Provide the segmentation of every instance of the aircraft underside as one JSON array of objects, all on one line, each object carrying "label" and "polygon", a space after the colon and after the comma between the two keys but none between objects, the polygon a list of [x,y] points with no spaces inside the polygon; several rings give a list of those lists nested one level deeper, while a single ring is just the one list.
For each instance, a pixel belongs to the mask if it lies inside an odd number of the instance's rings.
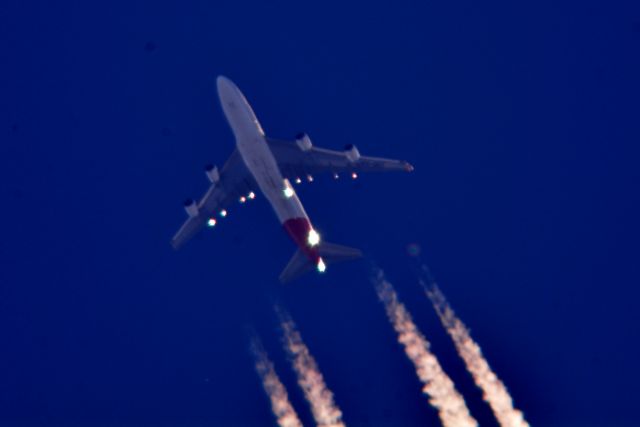
[{"label": "aircraft underside", "polygon": [[212,185],[199,203],[192,200],[185,201],[185,209],[189,217],[171,241],[176,250],[206,225],[213,226],[217,223],[217,216],[226,217],[226,209],[232,202],[255,198],[255,192],[261,192],[269,202],[283,227],[298,249],[280,276],[283,283],[294,279],[315,268],[320,272],[325,272],[326,264],[361,257],[359,250],[324,242],[313,227],[289,179],[299,180],[301,175],[312,181],[312,175],[318,173],[349,173],[355,177],[358,172],[410,171],[414,168],[409,163],[396,160],[360,156],[356,147],[350,145],[342,152],[314,147],[306,134],[299,134],[294,141],[284,141],[267,138],[251,107],[239,89],[227,78],[220,76],[217,81],[220,103],[236,139],[236,149],[220,171],[217,167],[207,166],[205,171]]}]

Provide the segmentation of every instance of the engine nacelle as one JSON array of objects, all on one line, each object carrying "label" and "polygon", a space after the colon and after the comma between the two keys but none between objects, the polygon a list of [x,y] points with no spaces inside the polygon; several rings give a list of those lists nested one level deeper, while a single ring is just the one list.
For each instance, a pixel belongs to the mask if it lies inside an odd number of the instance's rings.
[{"label": "engine nacelle", "polygon": [[355,162],[359,160],[361,156],[357,148],[352,144],[349,144],[345,146],[345,154],[347,158],[350,162]]},{"label": "engine nacelle", "polygon": [[190,199],[187,199],[184,203],[184,208],[189,217],[193,218],[194,217],[198,215],[198,209],[197,204],[194,200]]},{"label": "engine nacelle", "polygon": [[220,178],[220,175],[217,166],[210,165],[206,165],[208,166],[205,166],[205,172],[207,176],[207,177],[210,181],[211,182],[215,184],[219,182]]},{"label": "engine nacelle", "polygon": [[299,148],[304,152],[310,151],[312,147],[312,143],[309,137],[306,133],[300,133],[296,135],[296,142]]}]

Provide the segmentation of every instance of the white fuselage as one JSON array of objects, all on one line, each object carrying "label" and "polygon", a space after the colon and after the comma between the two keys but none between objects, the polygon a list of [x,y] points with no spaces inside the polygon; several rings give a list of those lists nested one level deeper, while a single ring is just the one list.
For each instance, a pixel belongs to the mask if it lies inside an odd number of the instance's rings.
[{"label": "white fuselage", "polygon": [[[247,167],[254,177],[260,189],[272,206],[281,224],[292,218],[308,218],[303,206],[287,180],[284,179],[265,138],[265,134],[252,109],[246,99],[236,85],[227,78],[220,76],[217,80],[218,93],[223,110],[235,137],[238,150]],[[287,187],[292,189],[286,191]]]},{"label": "white fuselage", "polygon": [[324,271],[324,263],[320,256],[319,249],[320,237],[314,229],[300,201],[288,180],[283,177],[275,158],[268,144],[263,130],[248,102],[235,84],[225,77],[220,76],[217,80],[218,92],[222,107],[236,139],[237,148],[248,169],[253,176],[260,190],[270,203],[285,230],[300,249],[313,263],[317,265],[319,271]]}]

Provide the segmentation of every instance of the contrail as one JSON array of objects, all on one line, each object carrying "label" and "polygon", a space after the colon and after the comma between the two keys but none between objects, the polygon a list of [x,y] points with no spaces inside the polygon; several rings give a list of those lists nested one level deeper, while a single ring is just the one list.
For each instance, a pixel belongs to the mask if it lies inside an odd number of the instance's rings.
[{"label": "contrail", "polygon": [[444,427],[477,427],[478,423],[470,414],[463,397],[455,388],[454,383],[443,370],[437,359],[429,350],[430,344],[417,328],[404,305],[398,301],[397,295],[390,282],[386,280],[382,271],[378,270],[376,275],[373,279],[379,299],[383,302],[388,317],[398,335],[398,341],[404,346],[405,352],[414,365],[419,378],[424,385],[422,390],[429,398],[430,404],[437,409],[441,421]]},{"label": "contrail", "polygon": [[332,392],[328,389],[313,357],[304,343],[295,324],[289,315],[280,307],[275,307],[279,316],[284,336],[284,343],[287,351],[292,359],[293,368],[297,376],[298,382],[311,408],[312,413],[317,425],[321,427],[346,427],[342,420],[342,413],[334,402]]},{"label": "contrail", "polygon": [[431,277],[427,268],[423,264],[422,269],[428,279],[428,284],[421,277],[420,281],[439,316],[443,325],[454,342],[457,350],[478,387],[483,391],[483,398],[488,403],[500,425],[504,427],[528,427],[529,425],[524,418],[522,412],[514,408],[512,399],[505,386],[492,370],[484,357],[478,344],[473,341],[468,330],[462,322],[456,315],[435,282]]},{"label": "contrail", "polygon": [[302,427],[302,423],[299,419],[297,414],[289,401],[287,391],[277,375],[274,368],[273,364],[269,359],[267,354],[258,337],[254,334],[251,338],[251,350],[255,359],[255,368],[262,381],[263,387],[270,400],[272,410],[280,427]]}]

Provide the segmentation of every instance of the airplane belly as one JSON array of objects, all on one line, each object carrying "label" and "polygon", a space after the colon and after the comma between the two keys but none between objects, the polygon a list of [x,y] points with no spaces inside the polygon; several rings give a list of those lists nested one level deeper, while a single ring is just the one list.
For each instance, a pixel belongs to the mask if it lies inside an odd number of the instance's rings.
[{"label": "airplane belly", "polygon": [[317,246],[319,237],[313,228],[301,203],[289,181],[283,178],[276,161],[266,140],[264,132],[250,106],[238,88],[225,78],[218,78],[218,89],[222,106],[228,121],[236,138],[238,150],[260,189],[270,203],[282,225],[293,240],[310,260],[317,264],[320,259]]},{"label": "airplane belly", "polygon": [[278,167],[277,163],[264,138],[252,138],[248,140],[238,140],[238,149],[244,160],[247,167],[253,175],[261,191],[270,203],[281,223],[292,218],[307,218],[307,215],[299,199],[288,181],[283,178]]}]

